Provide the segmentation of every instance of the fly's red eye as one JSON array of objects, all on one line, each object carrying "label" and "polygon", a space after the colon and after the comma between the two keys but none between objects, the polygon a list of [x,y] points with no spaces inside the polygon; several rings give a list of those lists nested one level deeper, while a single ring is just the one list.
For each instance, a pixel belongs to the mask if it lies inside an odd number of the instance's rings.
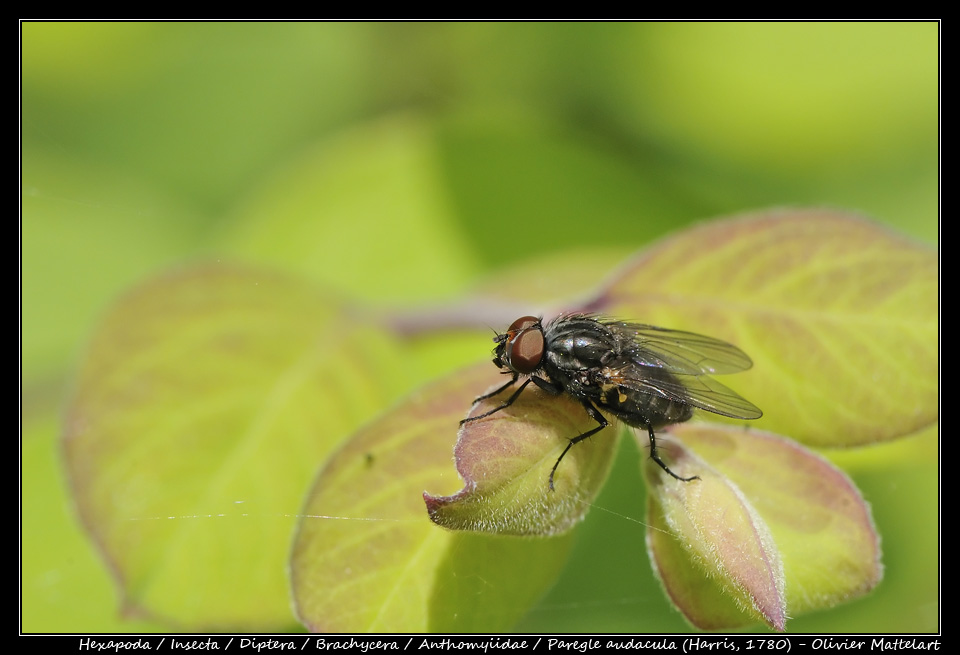
[{"label": "fly's red eye", "polygon": [[505,359],[509,367],[518,373],[525,374],[533,373],[540,365],[545,347],[544,335],[538,320],[532,317],[524,317],[514,322],[508,332],[509,338],[506,344],[505,353]]},{"label": "fly's red eye", "polygon": [[511,338],[515,337],[517,333],[525,329],[536,325],[539,321],[536,317],[530,316],[524,316],[514,321],[508,328],[507,333]]}]

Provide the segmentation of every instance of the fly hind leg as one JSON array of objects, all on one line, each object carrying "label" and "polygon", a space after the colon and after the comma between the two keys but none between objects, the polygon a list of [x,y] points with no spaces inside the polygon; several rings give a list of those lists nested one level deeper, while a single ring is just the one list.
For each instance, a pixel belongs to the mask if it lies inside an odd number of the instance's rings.
[{"label": "fly hind leg", "polygon": [[654,430],[652,425],[648,423],[647,426],[651,448],[650,449],[650,457],[667,473],[676,479],[681,481],[688,482],[701,479],[696,475],[689,477],[681,477],[670,469],[660,457],[656,442]]}]

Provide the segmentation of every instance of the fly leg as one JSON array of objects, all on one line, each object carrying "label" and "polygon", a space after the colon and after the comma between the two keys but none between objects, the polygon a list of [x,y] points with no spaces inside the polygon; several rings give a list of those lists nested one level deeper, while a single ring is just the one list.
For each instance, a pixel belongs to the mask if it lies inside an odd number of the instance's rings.
[{"label": "fly leg", "polygon": [[517,382],[519,375],[514,373],[511,377],[511,379],[500,387],[492,391],[477,397],[474,399],[474,403],[476,403],[499,394],[506,389]]},{"label": "fly leg", "polygon": [[[489,416],[508,407],[513,404],[527,385],[532,381],[539,387],[545,391],[553,395],[558,395],[562,392],[562,388],[552,384],[546,380],[535,376],[527,379],[520,386],[504,403],[494,409],[479,415],[467,418],[460,421],[460,425]],[[493,391],[475,398],[475,403],[497,395],[515,383],[520,375],[514,374],[513,378],[507,383]]]},{"label": "fly leg", "polygon": [[663,470],[676,479],[682,481],[687,482],[700,479],[700,477],[696,475],[686,478],[680,476],[672,471],[664,462],[660,457],[656,444],[655,435],[652,425],[648,423],[647,426],[651,447],[650,452],[650,456]]},{"label": "fly leg", "polygon": [[[507,400],[499,406],[482,414],[464,419],[459,422],[461,426],[466,423],[472,421],[487,417],[512,405],[513,403],[529,383],[531,379],[526,379],[520,386]],[[519,376],[514,374],[511,380],[502,386],[491,392],[480,396],[475,399],[474,403],[476,403],[499,394],[512,385],[517,382]]]},{"label": "fly leg", "polygon": [[549,477],[549,487],[552,492],[554,489],[554,474],[560,462],[570,449],[574,445],[589,437],[607,427],[609,423],[597,409],[587,400],[583,400],[582,403],[587,413],[600,424],[595,428],[569,440],[567,445],[552,468]]}]

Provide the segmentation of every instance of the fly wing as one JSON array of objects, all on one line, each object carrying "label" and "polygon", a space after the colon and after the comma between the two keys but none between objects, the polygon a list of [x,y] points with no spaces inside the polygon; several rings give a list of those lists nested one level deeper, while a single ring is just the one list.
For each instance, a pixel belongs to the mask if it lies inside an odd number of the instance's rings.
[{"label": "fly wing", "polygon": [[625,322],[608,322],[607,326],[622,340],[622,355],[638,366],[664,369],[677,374],[696,376],[703,374],[729,374],[752,368],[752,360],[739,348],[727,342],[703,335],[642,324]]},{"label": "fly wing", "polygon": [[696,375],[668,372],[647,367],[628,364],[613,371],[607,378],[608,382],[630,389],[690,405],[716,414],[739,419],[756,419],[762,417],[762,411],[752,403],[724,385],[705,374]]}]

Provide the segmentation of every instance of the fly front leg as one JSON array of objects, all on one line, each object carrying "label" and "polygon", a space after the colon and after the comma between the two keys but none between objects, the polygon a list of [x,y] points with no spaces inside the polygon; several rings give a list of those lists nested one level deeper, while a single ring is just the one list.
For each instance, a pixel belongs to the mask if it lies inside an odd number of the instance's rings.
[{"label": "fly front leg", "polygon": [[647,425],[650,443],[651,445],[650,456],[663,470],[676,479],[682,481],[687,482],[700,479],[700,477],[696,475],[689,477],[682,477],[672,471],[664,462],[660,457],[656,443],[655,434],[652,425],[648,423]]},{"label": "fly front leg", "polygon": [[[531,379],[526,379],[507,400],[499,406],[482,414],[475,416],[466,418],[460,421],[461,426],[466,423],[487,417],[512,405],[513,403],[529,383]],[[515,383],[519,376],[514,374],[512,379],[507,383],[494,391],[483,395],[476,398],[474,402],[476,403],[497,395]]]},{"label": "fly front leg", "polygon": [[[507,400],[499,406],[489,411],[482,414],[464,419],[460,421],[460,425],[469,422],[487,417],[508,407],[514,403],[521,393],[532,380],[538,387],[552,395],[560,395],[563,391],[562,387],[553,384],[545,379],[533,376],[523,382]],[[499,394],[517,381],[519,375],[515,374],[510,381],[493,391],[480,396],[475,399],[474,403],[490,398]]]},{"label": "fly front leg", "polygon": [[580,442],[607,427],[609,423],[603,415],[587,400],[583,400],[582,403],[589,416],[598,422],[599,426],[571,439],[552,468],[549,477],[549,487],[552,492],[554,489],[554,475],[560,462],[570,449],[574,445]]},{"label": "fly front leg", "polygon": [[503,385],[492,391],[477,397],[474,400],[474,404],[486,399],[497,395],[517,382],[519,375],[515,373],[511,373],[511,379]]}]

